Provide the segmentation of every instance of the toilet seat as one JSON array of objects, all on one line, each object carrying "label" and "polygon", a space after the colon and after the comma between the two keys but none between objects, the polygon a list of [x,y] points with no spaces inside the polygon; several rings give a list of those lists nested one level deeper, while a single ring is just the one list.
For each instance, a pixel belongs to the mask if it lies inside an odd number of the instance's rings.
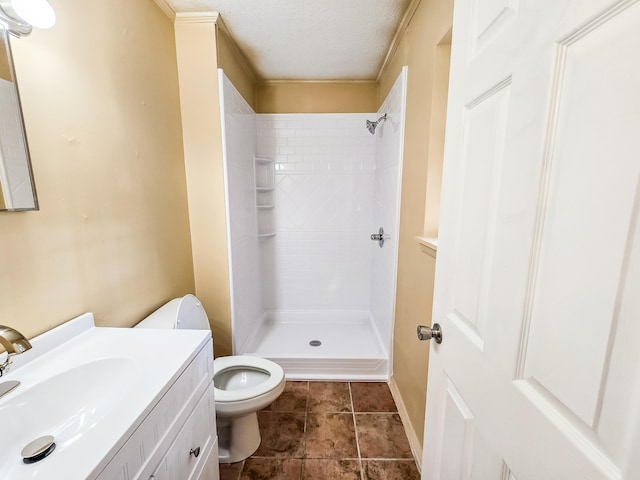
[{"label": "toilet seat", "polygon": [[[284,380],[284,370],[277,364],[261,357],[243,356],[229,356],[225,357],[220,357],[214,360],[214,393],[216,403],[237,402],[254,398],[263,395],[279,386]],[[215,387],[215,380],[216,376],[228,369],[249,370],[253,369],[269,373],[269,377],[264,381],[254,386],[246,388],[234,390],[223,390]]]}]

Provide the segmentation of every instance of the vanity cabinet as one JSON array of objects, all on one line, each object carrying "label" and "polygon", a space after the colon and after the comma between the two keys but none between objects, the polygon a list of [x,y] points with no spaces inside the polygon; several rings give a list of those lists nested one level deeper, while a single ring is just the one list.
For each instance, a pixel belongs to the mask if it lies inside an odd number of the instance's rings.
[{"label": "vanity cabinet", "polygon": [[177,379],[155,405],[149,407],[149,412],[140,425],[132,431],[129,437],[97,478],[101,480],[218,480],[219,478],[213,377],[213,353],[211,341],[205,345]]}]

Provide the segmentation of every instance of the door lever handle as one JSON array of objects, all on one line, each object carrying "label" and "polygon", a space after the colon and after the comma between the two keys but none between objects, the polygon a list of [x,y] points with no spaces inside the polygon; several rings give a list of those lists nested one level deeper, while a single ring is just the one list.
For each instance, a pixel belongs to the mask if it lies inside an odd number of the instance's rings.
[{"label": "door lever handle", "polygon": [[443,339],[442,329],[438,323],[434,323],[432,327],[421,325],[417,325],[417,333],[418,339],[422,341],[434,339],[437,344],[441,344]]}]

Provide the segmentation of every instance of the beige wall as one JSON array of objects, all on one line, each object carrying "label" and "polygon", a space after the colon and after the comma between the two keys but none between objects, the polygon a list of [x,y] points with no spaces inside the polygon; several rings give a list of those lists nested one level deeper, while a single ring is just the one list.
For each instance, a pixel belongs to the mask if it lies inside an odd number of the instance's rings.
[{"label": "beige wall", "polygon": [[228,252],[227,240],[220,109],[218,83],[215,17],[177,17],[175,24],[181,106],[183,127],[184,155],[187,181],[195,283],[195,293],[202,302],[209,317],[215,342],[214,347],[217,356],[232,354]]},{"label": "beige wall", "polygon": [[295,82],[269,82],[257,85],[257,113],[368,113],[377,111],[377,83],[373,82]]},{"label": "beige wall", "polygon": [[256,79],[254,74],[239,51],[232,38],[226,33],[226,29],[221,26],[221,20],[217,21],[217,59],[218,67],[223,69],[226,75],[247,102],[255,111],[257,107],[256,96]]},{"label": "beige wall", "polygon": [[52,30],[34,30],[33,35],[12,41],[27,131],[41,211],[0,214],[0,323],[15,327],[31,337],[84,312],[94,311],[98,325],[130,326],[169,299],[193,291],[193,283],[173,26],[153,1],[51,0],[59,21]]},{"label": "beige wall", "polygon": [[438,234],[442,174],[448,93],[451,50],[451,29],[436,48],[432,94],[432,102],[430,118],[427,176],[425,206],[424,237],[437,238]]},{"label": "beige wall", "polygon": [[232,337],[230,291],[223,164],[222,139],[218,78],[218,67],[222,69],[250,105],[255,109],[255,76],[228,35],[220,17],[216,15],[207,16],[183,14],[175,18],[175,28],[183,133],[185,166],[187,177],[188,198],[195,282],[195,293],[202,302],[209,317],[214,339],[216,356],[232,355]]},{"label": "beige wall", "polygon": [[12,81],[12,77],[8,59],[8,53],[5,53],[7,49],[6,44],[3,39],[0,39],[0,78],[10,81]]},{"label": "beige wall", "polygon": [[423,233],[425,217],[425,206],[430,129],[437,127],[431,123],[432,97],[436,59],[436,45],[444,38],[451,27],[453,0],[422,0],[402,37],[398,49],[380,77],[379,102],[384,99],[404,65],[409,65],[408,75],[407,107],[402,182],[398,277],[393,356],[393,378],[408,414],[414,437],[421,443],[423,434],[429,346],[427,342],[418,342],[415,329],[418,323],[430,325],[431,315],[435,260],[421,250],[414,237]]}]

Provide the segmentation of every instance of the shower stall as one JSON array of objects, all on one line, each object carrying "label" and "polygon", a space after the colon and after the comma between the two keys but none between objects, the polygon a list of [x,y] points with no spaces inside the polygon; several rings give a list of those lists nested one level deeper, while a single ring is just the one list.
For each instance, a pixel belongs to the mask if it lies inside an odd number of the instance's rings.
[{"label": "shower stall", "polygon": [[256,114],[220,70],[220,96],[222,116],[233,344],[234,354],[258,355],[280,363],[289,379],[387,380],[390,372],[398,244],[397,240],[407,72],[405,67],[378,112],[367,114]]}]

